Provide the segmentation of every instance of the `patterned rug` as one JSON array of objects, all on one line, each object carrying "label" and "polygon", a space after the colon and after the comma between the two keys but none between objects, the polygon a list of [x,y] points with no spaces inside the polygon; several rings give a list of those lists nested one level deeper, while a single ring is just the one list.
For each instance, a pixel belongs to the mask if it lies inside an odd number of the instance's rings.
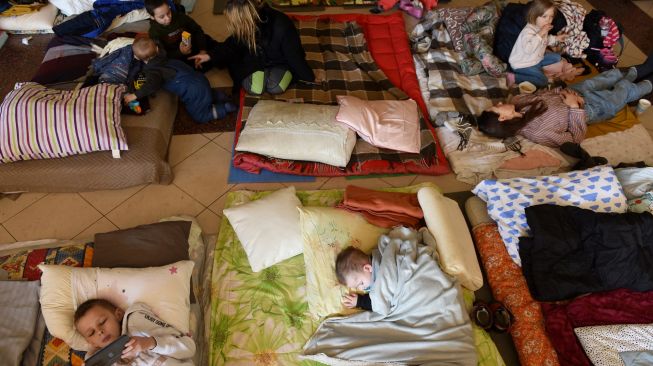
[{"label": "patterned rug", "polygon": [[[39,280],[42,272],[36,267],[39,263],[65,265],[75,267],[91,267],[93,252],[93,243],[89,243],[59,248],[41,249],[28,250],[5,256],[0,256],[0,268],[8,272],[10,280]],[[69,346],[61,340],[52,336],[46,328],[39,355],[40,365],[64,366],[68,365],[81,366],[83,362],[85,353],[71,350]]]}]

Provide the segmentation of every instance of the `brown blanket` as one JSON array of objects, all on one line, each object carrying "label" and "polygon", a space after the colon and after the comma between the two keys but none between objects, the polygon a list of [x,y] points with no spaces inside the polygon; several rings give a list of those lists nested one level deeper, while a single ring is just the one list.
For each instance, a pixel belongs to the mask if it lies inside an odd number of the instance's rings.
[{"label": "brown blanket", "polygon": [[344,202],[336,207],[346,210],[362,214],[369,223],[382,227],[391,228],[398,225],[405,225],[417,228],[420,221],[423,217],[423,213],[418,201],[416,194],[412,193],[388,192],[378,191],[350,185],[345,188]]}]

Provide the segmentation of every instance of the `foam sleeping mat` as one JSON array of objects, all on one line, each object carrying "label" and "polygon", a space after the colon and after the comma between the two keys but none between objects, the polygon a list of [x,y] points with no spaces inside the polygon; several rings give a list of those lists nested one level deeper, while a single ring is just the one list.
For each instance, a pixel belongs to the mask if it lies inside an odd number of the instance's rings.
[{"label": "foam sleeping mat", "polygon": [[[395,13],[388,16],[373,16],[361,14],[326,15],[318,17],[312,16],[294,16],[305,49],[309,65],[315,70],[323,70],[328,80],[318,85],[297,83],[284,93],[276,96],[265,95],[261,98],[284,100],[300,100],[305,103],[326,104],[337,104],[336,95],[352,95],[369,100],[401,100],[411,98],[417,102],[423,115],[427,115],[426,108],[420,92],[401,13]],[[421,117],[421,149],[419,155],[374,147],[359,138],[348,166],[344,169],[321,163],[277,159],[246,152],[236,152],[233,162],[235,167],[255,173],[263,169],[281,173],[318,176],[342,176],[397,173],[434,175],[447,174],[450,169],[429,121]],[[250,96],[242,92],[236,128],[236,141],[245,125],[249,111],[261,97]]]}]

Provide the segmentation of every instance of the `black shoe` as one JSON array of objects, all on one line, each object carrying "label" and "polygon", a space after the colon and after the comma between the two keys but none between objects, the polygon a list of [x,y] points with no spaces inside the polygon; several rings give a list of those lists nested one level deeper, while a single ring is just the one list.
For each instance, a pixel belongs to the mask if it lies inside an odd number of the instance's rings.
[{"label": "black shoe", "polygon": [[598,156],[594,156],[592,157],[588,157],[590,158],[584,160],[580,160],[577,164],[572,167],[572,170],[584,170],[592,168],[598,166],[602,165],[606,165],[608,161],[607,160],[606,158]]},{"label": "black shoe", "polygon": [[588,160],[591,156],[579,144],[571,142],[565,142],[560,146],[560,150],[565,154],[578,159],[583,160]]}]

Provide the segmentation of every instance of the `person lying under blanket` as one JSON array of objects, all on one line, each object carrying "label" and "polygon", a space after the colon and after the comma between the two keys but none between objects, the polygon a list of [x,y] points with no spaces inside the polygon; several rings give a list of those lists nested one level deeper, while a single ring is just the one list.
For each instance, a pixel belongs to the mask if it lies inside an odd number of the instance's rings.
[{"label": "person lying under blanket", "polygon": [[500,103],[484,111],[477,120],[479,130],[492,137],[505,138],[519,134],[536,143],[551,147],[558,147],[567,142],[580,143],[585,137],[586,125],[607,120],[613,117],[628,103],[644,97],[653,90],[653,54],[642,64],[629,68],[625,73],[617,69],[610,70],[564,89],[541,90],[533,94],[516,95],[508,104]]},{"label": "person lying under blanket", "polygon": [[99,299],[92,299],[81,304],[74,313],[74,324],[76,329],[92,347],[91,351],[87,352],[86,360],[99,350],[107,346],[124,334],[129,335],[130,339],[122,353],[122,361],[116,364],[125,365],[172,366],[193,365],[192,358],[196,350],[196,346],[192,338],[182,333],[157,317],[146,304],[138,303],[134,304],[124,311],[107,300]]},{"label": "person lying under blanket", "polygon": [[[358,362],[367,364],[386,363],[475,366],[477,361],[470,318],[465,309],[460,285],[440,269],[433,247],[422,243],[423,235],[428,235],[400,225],[379,238],[378,248],[374,250],[371,258],[357,249],[347,248],[337,258],[337,276],[339,281],[356,290],[369,290],[369,306],[362,306],[373,311],[364,311],[348,316],[326,318],[305,345],[301,359],[308,359],[329,364],[352,364]],[[344,298],[345,306],[352,307],[361,296],[350,295]]]}]

